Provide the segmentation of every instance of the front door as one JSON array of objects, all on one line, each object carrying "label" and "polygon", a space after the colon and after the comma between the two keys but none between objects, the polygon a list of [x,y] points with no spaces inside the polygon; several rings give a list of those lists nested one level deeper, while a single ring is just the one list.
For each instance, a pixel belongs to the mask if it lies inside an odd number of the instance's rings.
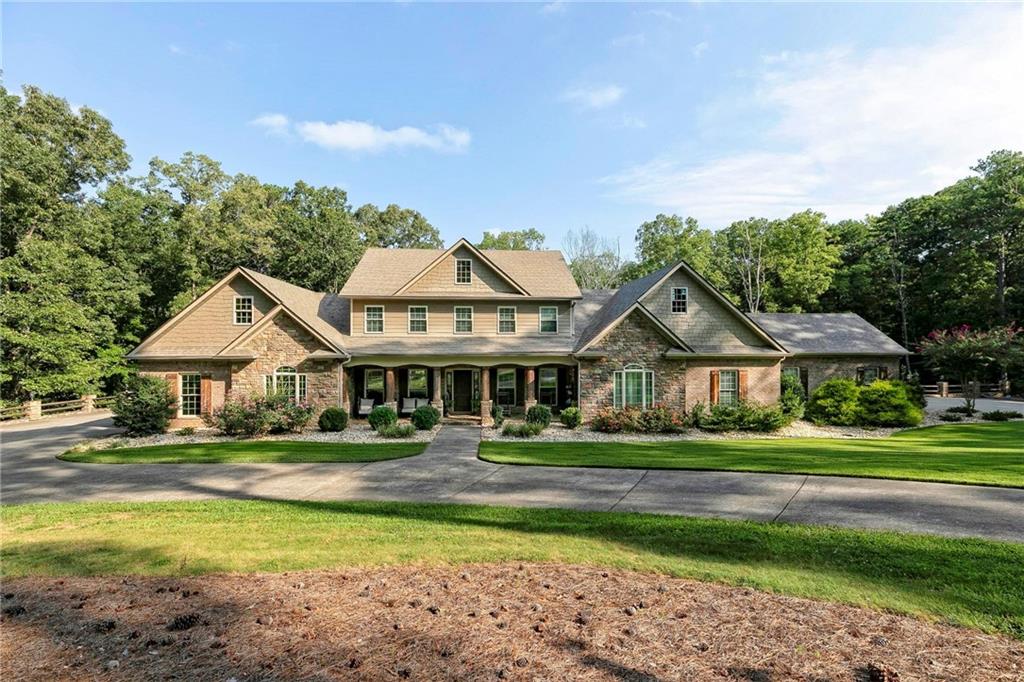
[{"label": "front door", "polygon": [[471,411],[472,405],[472,370],[452,370],[453,378],[452,395],[453,403],[452,412],[467,413]]}]

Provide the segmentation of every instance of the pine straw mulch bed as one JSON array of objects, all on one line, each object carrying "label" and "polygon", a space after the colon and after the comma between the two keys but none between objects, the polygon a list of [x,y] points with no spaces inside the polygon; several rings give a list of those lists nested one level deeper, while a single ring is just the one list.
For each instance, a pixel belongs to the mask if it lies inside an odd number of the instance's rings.
[{"label": "pine straw mulch bed", "polygon": [[5,581],[0,636],[0,677],[6,680],[322,680],[345,679],[390,680],[560,680],[565,679],[632,680],[1011,680],[1024,680],[1024,642],[875,611],[719,585],[625,571],[561,565],[511,564],[432,568],[412,566],[277,574],[215,575],[184,578],[28,578]]}]

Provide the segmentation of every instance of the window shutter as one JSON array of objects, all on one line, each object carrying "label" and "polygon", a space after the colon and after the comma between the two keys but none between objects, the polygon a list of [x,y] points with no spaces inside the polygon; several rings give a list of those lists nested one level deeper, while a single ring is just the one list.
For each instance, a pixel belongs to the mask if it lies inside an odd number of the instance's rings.
[{"label": "window shutter", "polygon": [[800,380],[806,397],[808,391],[808,369],[805,367],[801,367],[799,371],[800,371]]},{"label": "window shutter", "polygon": [[738,371],[738,392],[740,401],[744,401],[747,399],[748,381],[748,370],[742,369]]},{"label": "window shutter", "polygon": [[615,371],[613,377],[613,405],[615,409],[621,409],[623,405],[623,393],[624,373],[621,371]]},{"label": "window shutter", "polygon": [[207,415],[212,414],[212,397],[211,393],[212,385],[212,378],[208,375],[202,375],[200,382],[200,414]]},{"label": "window shutter", "polygon": [[719,391],[719,370],[710,370],[710,391],[709,402],[713,405],[718,403]]},{"label": "window shutter", "polygon": [[167,382],[172,396],[176,401],[179,396],[179,392],[178,373],[167,373],[164,377]]}]

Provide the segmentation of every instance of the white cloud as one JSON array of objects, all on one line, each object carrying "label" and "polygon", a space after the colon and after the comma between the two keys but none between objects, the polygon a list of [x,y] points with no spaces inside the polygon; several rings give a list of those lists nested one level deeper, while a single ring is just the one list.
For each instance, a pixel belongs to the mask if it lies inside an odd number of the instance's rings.
[{"label": "white cloud", "polygon": [[437,125],[434,133],[412,126],[403,126],[389,130],[368,122],[345,120],[331,123],[319,121],[298,122],[294,127],[302,139],[325,148],[375,153],[390,149],[423,148],[441,152],[463,152],[470,146],[471,135],[468,131],[444,124]]},{"label": "white cloud", "polygon": [[265,113],[250,121],[250,124],[263,129],[269,134],[282,135],[287,135],[289,127],[289,118],[283,114],[277,113]]},{"label": "white cloud", "polygon": [[173,43],[168,45],[168,49],[170,53],[174,55],[183,56],[187,54],[186,50],[180,46]]},{"label": "white cloud", "polygon": [[644,45],[646,41],[646,37],[644,33],[636,33],[634,34],[627,34],[615,37],[610,42],[611,46],[616,47],[639,47]]},{"label": "white cloud", "polygon": [[703,41],[698,43],[691,48],[691,52],[695,58],[699,58],[707,51],[710,46],[709,41]]},{"label": "white cloud", "polygon": [[[751,215],[779,216],[808,207],[826,211],[832,219],[863,216],[911,196],[930,193],[969,173],[969,166],[994,149],[1024,147],[1024,44],[1015,14],[986,8],[976,19],[925,45],[863,49],[838,47],[820,52],[786,52],[762,58],[752,90],[739,101],[716,104],[749,114],[743,119],[709,117],[706,132],[717,138],[738,132],[761,140],[757,146],[723,156],[685,161],[663,157],[624,170],[603,179],[615,197],[691,214],[716,226]],[[758,121],[770,121],[766,130],[758,127]]]},{"label": "white cloud", "polygon": [[625,93],[625,89],[613,84],[609,85],[571,88],[563,93],[561,99],[588,109],[600,109],[608,107],[619,101]]},{"label": "white cloud", "polygon": [[564,0],[553,0],[555,1],[542,5],[540,11],[544,14],[563,14],[568,8],[568,3]]}]

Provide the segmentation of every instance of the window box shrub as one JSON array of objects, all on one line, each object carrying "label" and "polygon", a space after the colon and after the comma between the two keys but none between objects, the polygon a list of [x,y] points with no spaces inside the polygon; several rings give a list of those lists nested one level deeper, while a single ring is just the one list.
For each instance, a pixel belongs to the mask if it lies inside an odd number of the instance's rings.
[{"label": "window box shrub", "polygon": [[398,416],[394,409],[389,406],[384,405],[380,405],[372,409],[367,418],[369,425],[375,430],[379,431],[381,427],[390,426],[396,424],[398,420]]},{"label": "window box shrub", "polygon": [[321,431],[328,432],[340,432],[346,430],[348,423],[348,415],[346,411],[337,407],[327,407],[321,414],[318,420],[318,426]]}]

